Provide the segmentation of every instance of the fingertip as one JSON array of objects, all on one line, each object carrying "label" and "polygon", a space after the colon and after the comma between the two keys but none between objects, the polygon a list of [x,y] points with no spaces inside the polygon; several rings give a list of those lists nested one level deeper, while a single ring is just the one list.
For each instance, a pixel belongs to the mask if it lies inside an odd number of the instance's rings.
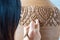
[{"label": "fingertip", "polygon": [[37,19],[35,20],[36,24],[37,25],[35,25],[38,30],[40,29],[40,27],[39,20]]},{"label": "fingertip", "polygon": [[31,21],[29,26],[33,27],[34,25],[34,21]]},{"label": "fingertip", "polygon": [[35,20],[36,24],[40,24],[39,23],[38,19]]}]

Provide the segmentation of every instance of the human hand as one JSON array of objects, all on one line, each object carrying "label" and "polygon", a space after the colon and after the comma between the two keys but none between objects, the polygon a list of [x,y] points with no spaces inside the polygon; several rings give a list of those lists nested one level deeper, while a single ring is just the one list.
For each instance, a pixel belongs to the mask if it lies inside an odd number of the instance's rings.
[{"label": "human hand", "polygon": [[37,18],[34,23],[34,21],[30,21],[32,22],[27,26],[24,27],[24,40],[40,40],[41,39],[40,28],[39,22]]}]

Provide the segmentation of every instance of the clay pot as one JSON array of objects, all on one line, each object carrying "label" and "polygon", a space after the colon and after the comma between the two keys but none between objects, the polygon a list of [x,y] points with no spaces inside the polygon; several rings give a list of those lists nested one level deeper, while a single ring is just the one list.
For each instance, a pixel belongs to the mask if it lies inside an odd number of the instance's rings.
[{"label": "clay pot", "polygon": [[40,23],[40,30],[41,36],[41,40],[58,40],[59,36],[59,30],[58,29],[60,24],[60,20],[59,17],[60,19],[60,14],[58,13],[60,13],[57,7],[54,6],[56,5],[54,5],[48,0],[21,0],[22,9],[21,10],[21,16],[20,14],[21,18],[20,21],[20,25],[29,25],[30,21],[31,23],[31,18],[34,22],[35,19],[38,19]]}]

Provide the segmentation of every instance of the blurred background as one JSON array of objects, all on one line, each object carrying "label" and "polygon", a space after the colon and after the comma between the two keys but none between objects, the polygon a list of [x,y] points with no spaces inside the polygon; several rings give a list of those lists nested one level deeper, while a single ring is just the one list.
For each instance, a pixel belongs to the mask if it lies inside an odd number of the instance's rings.
[{"label": "blurred background", "polygon": [[60,0],[50,0],[50,1],[60,9]]}]

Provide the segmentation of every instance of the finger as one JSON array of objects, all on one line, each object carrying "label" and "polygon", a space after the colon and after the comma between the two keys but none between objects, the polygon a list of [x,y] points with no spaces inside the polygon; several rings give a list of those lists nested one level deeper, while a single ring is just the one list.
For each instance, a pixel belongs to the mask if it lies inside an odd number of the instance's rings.
[{"label": "finger", "polygon": [[24,26],[24,29],[27,30],[29,29],[29,26]]},{"label": "finger", "polygon": [[39,23],[38,19],[35,20],[36,24],[40,25],[39,24]]},{"label": "finger", "polygon": [[34,32],[34,27],[35,25],[33,21],[31,21],[29,27],[30,27],[29,29],[29,33],[28,34],[30,38],[33,30]]},{"label": "finger", "polygon": [[30,29],[33,29],[35,25],[35,24],[32,20],[29,25]]},{"label": "finger", "polygon": [[33,38],[35,36],[35,32],[33,30],[29,35],[30,38]]},{"label": "finger", "polygon": [[39,31],[40,29],[40,25],[38,19],[35,20],[36,24],[35,26],[36,26]]},{"label": "finger", "polygon": [[24,29],[24,35],[26,35],[29,30],[29,26],[25,26]]}]

